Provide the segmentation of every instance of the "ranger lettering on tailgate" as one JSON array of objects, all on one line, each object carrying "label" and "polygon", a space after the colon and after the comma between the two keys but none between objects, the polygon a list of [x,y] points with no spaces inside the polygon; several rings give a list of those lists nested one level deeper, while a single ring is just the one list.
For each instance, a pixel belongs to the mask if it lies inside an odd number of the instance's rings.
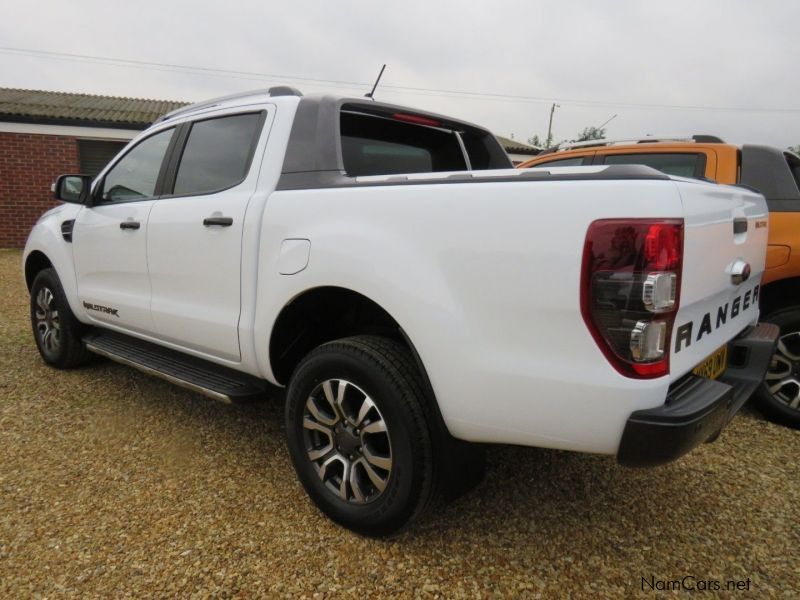
[{"label": "ranger lettering on tailgate", "polygon": [[[716,311],[716,319],[712,319],[712,313],[708,312],[702,318],[694,341],[700,341],[703,336],[712,332],[712,322],[714,331],[725,324],[729,316],[732,319],[737,317],[741,312],[758,303],[760,285],[756,285],[752,290],[748,290],[743,294],[736,297],[732,302],[719,306]],[[682,348],[691,346],[694,325],[691,321],[678,326],[675,338],[675,353],[680,352]]]}]

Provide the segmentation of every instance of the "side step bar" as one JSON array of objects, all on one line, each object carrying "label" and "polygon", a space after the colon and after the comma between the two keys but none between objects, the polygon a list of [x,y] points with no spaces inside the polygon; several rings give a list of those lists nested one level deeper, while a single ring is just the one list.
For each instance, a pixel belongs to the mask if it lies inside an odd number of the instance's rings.
[{"label": "side step bar", "polygon": [[267,382],[243,373],[142,340],[114,332],[96,330],[84,336],[83,341],[89,351],[155,376],[159,377],[185,388],[224,402],[230,403],[264,398],[273,387]]}]

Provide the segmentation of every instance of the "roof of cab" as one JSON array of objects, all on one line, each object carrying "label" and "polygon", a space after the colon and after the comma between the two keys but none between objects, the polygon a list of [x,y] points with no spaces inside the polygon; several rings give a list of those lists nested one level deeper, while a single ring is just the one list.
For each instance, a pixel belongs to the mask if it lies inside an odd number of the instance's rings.
[{"label": "roof of cab", "polygon": [[188,115],[201,110],[218,107],[236,106],[254,100],[287,96],[302,97],[303,95],[300,91],[295,88],[288,86],[275,86],[270,88],[257,90],[251,90],[215,98],[181,107],[162,116],[157,122],[160,123],[181,116]]}]

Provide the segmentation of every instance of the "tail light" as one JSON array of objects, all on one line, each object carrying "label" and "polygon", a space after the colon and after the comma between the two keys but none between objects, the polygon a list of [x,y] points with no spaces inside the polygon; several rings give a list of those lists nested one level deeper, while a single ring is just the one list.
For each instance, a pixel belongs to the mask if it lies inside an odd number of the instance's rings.
[{"label": "tail light", "polygon": [[683,249],[683,219],[615,219],[593,221],[588,230],[584,250],[581,287],[581,308],[583,317],[597,344],[617,371],[626,376],[636,378],[654,378],[668,374],[670,339],[679,304]]}]

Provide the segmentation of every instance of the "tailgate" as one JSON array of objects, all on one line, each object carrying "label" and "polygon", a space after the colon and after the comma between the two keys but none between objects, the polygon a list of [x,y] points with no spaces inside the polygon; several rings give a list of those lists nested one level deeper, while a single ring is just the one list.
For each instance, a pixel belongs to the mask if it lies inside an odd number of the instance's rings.
[{"label": "tailgate", "polygon": [[[768,215],[766,203],[762,196],[737,187],[679,181],[678,185],[683,203],[685,219],[683,267],[679,308],[672,335],[670,363],[670,375],[675,380],[696,366],[749,325],[756,323],[759,313],[758,306],[759,286],[765,264]],[[735,275],[745,271],[740,283]]]}]

